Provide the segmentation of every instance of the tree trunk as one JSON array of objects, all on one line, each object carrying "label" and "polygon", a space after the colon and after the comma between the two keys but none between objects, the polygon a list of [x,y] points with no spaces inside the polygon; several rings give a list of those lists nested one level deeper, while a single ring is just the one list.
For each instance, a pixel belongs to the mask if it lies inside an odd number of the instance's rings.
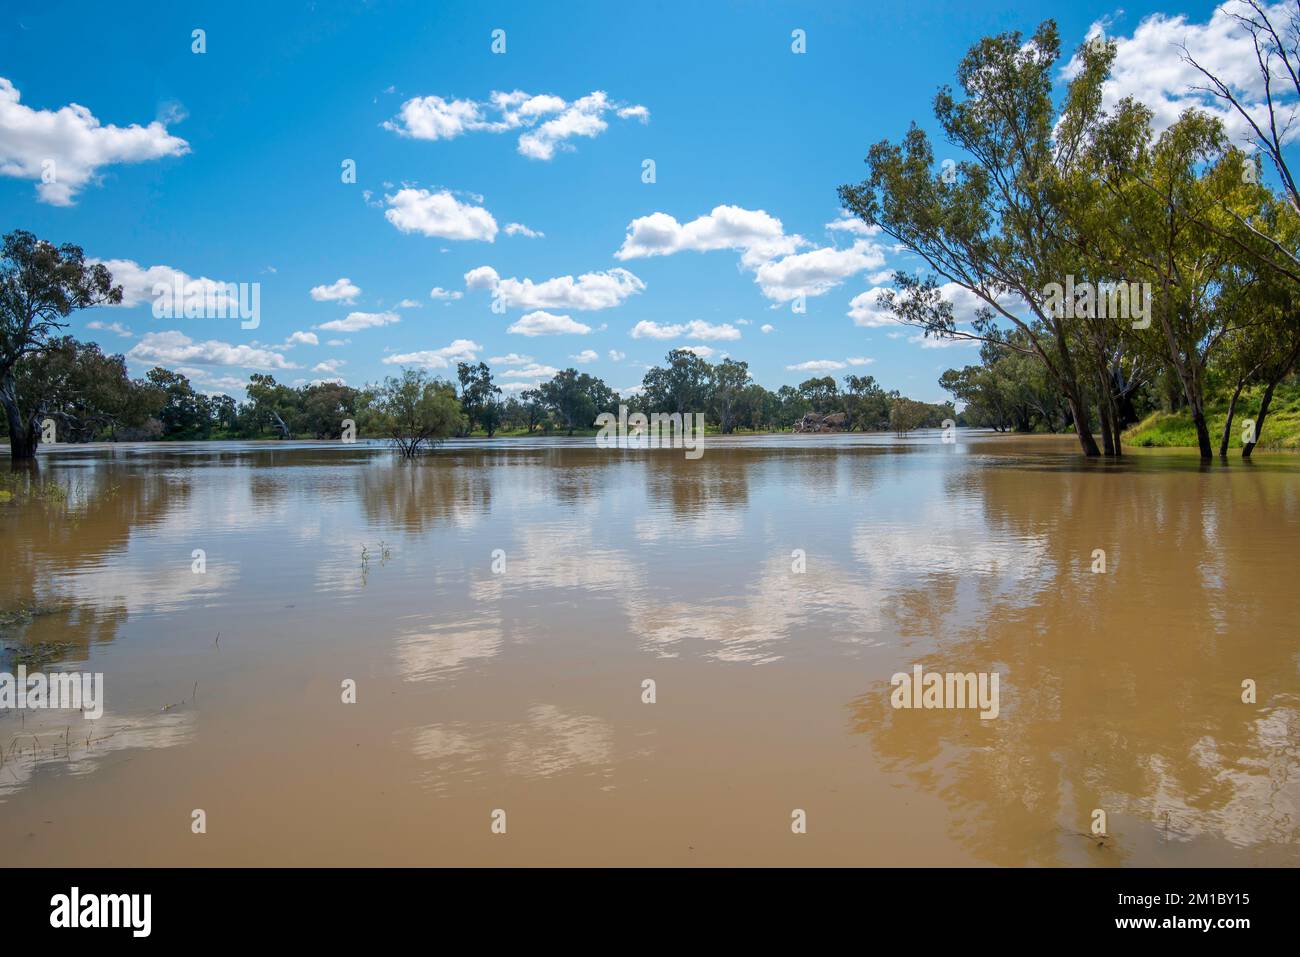
[{"label": "tree trunk", "polygon": [[271,410],[275,425],[281,439],[287,439],[291,438],[291,433],[287,425],[277,411]]},{"label": "tree trunk", "polygon": [[1074,394],[1069,394],[1066,399],[1074,425],[1083,453],[1089,457],[1099,457],[1101,453],[1088,426],[1088,419],[1084,407]]},{"label": "tree trunk", "polygon": [[1219,453],[1220,457],[1227,458],[1231,431],[1234,418],[1236,405],[1244,386],[1245,378],[1241,377],[1238,379],[1227,410],[1227,415],[1221,439]]},{"label": "tree trunk", "polygon": [[1110,457],[1115,454],[1115,448],[1109,410],[1106,405],[1105,400],[1101,399],[1098,403],[1099,426],[1101,431],[1103,455]]},{"label": "tree trunk", "polygon": [[1259,411],[1255,420],[1254,441],[1243,444],[1242,459],[1248,459],[1260,439],[1272,396],[1278,380],[1271,381],[1265,390],[1261,399]]},{"label": "tree trunk", "polygon": [[0,402],[4,407],[9,432],[12,461],[29,460],[35,458],[39,434],[32,423],[24,422],[18,400],[17,391],[12,369],[0,376]]},{"label": "tree trunk", "polygon": [[1256,420],[1254,433],[1255,441],[1244,445],[1242,455],[1243,459],[1249,458],[1253,449],[1257,445],[1262,433],[1263,426],[1275,387],[1293,368],[1300,357],[1300,339],[1298,339],[1291,351],[1281,363],[1275,367],[1276,374],[1271,378],[1261,400],[1260,409]]},{"label": "tree trunk", "polygon": [[1213,457],[1213,451],[1203,408],[1198,404],[1193,407],[1193,421],[1196,431],[1199,451],[1201,459],[1209,459]]}]

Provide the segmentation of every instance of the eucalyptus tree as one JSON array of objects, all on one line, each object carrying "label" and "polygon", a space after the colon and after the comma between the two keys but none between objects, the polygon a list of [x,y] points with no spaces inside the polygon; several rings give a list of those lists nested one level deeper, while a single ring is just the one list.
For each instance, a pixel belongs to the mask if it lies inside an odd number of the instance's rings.
[{"label": "eucalyptus tree", "polygon": [[[914,123],[900,144],[882,141],[871,147],[866,160],[870,174],[861,184],[840,186],[841,204],[921,258],[931,271],[926,277],[895,273],[896,290],[882,292],[879,304],[927,335],[983,340],[995,337],[999,320],[1017,329],[1022,337],[1012,348],[1037,358],[1067,403],[1082,451],[1090,457],[1101,454],[1089,427],[1088,398],[1076,357],[1075,319],[1048,304],[1047,285],[1087,271],[1087,257],[1060,234],[1067,177],[1100,99],[1099,90],[1114,52],[1104,47],[1085,57],[1060,111],[1053,100],[1053,73],[1061,52],[1056,23],[1046,20],[1026,42],[1017,31],[983,39],[962,59],[956,76],[965,96],[959,101],[948,86],[935,96],[934,113],[947,139],[964,155],[960,162],[948,158],[937,171],[930,137]],[[974,295],[981,305],[967,329],[961,328],[951,300],[942,288],[950,283]]]},{"label": "eucalyptus tree", "polygon": [[40,435],[40,402],[24,403],[19,392],[14,369],[24,357],[41,350],[74,310],[122,302],[122,286],[114,286],[109,270],[102,264],[87,264],[82,248],[68,243],[57,247],[21,229],[6,234],[0,244],[0,403],[4,406],[9,434],[12,461],[34,459]]},{"label": "eucalyptus tree", "polygon": [[577,427],[592,428],[599,413],[617,408],[618,397],[602,380],[587,373],[579,373],[575,368],[559,371],[551,380],[542,384],[538,390],[542,400],[549,409],[555,413],[570,436]]},{"label": "eucalyptus tree", "polygon": [[666,355],[667,367],[652,367],[643,378],[643,402],[648,411],[685,413],[703,411],[707,406],[710,396],[711,366],[704,358],[687,349],[673,349]]},{"label": "eucalyptus tree", "polygon": [[752,384],[747,362],[726,358],[718,363],[709,366],[707,390],[709,397],[709,409],[715,417],[721,432],[727,434],[733,433],[743,414],[747,388]]},{"label": "eucalyptus tree", "polygon": [[1085,209],[1076,209],[1078,241],[1104,269],[1120,271],[1131,290],[1126,295],[1147,298],[1145,316],[1122,333],[1141,349],[1165,363],[1177,379],[1193,421],[1202,458],[1213,456],[1206,415],[1208,369],[1214,353],[1234,323],[1241,320],[1221,293],[1239,264],[1240,254],[1203,224],[1224,219],[1222,209],[1248,210],[1262,199],[1262,190],[1241,180],[1242,154],[1228,145],[1219,119],[1191,109],[1157,137],[1153,135],[1150,109],[1126,98],[1102,123],[1085,153],[1089,160],[1081,170],[1097,192]]}]

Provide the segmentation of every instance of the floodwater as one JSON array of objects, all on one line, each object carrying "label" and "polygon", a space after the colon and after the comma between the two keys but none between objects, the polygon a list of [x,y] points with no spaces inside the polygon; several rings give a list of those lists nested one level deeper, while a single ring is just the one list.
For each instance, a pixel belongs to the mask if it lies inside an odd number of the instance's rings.
[{"label": "floodwater", "polygon": [[[0,861],[9,865],[1246,865],[1299,864],[1300,812],[1300,458],[1280,455],[1204,469],[1186,452],[1134,451],[1122,463],[1085,462],[1071,438],[919,435],[710,439],[698,461],[677,450],[599,450],[590,438],[454,443],[412,464],[381,448],[325,443],[96,446],[43,449],[39,477],[64,494],[0,503],[1,672],[35,649],[49,658],[42,670],[103,673],[105,706],[99,721],[60,710],[0,710]],[[924,670],[999,675],[998,717],[968,709],[894,709],[891,675]],[[1095,810],[1105,811],[1104,837],[1093,834]]]}]

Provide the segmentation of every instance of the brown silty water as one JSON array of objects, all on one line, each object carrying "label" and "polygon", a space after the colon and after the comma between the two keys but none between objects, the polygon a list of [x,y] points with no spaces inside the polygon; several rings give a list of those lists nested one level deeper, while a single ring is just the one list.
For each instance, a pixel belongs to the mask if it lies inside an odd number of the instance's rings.
[{"label": "brown silty water", "polygon": [[[415,463],[378,448],[306,443],[58,447],[42,454],[35,496],[21,476],[0,508],[1,669],[103,673],[103,717],[32,708],[0,710],[0,846],[8,865],[659,865],[1244,865],[1300,863],[1300,694],[1295,555],[1300,552],[1300,459],[1278,455],[1204,468],[1188,453],[1139,450],[1117,463],[1083,461],[1070,439],[970,437],[948,446],[934,435],[707,439],[705,453],[595,449],[592,439],[454,443]],[[917,665],[929,672],[998,674],[998,717],[969,708],[895,709],[890,678]],[[1106,814],[1105,836],[1092,833],[1096,810]]]}]

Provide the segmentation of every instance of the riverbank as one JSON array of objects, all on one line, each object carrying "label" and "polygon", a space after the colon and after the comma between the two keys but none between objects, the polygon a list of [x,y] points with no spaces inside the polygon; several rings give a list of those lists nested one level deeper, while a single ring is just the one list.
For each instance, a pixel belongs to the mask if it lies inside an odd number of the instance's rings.
[{"label": "riverbank", "polygon": [[[1279,386],[1275,391],[1265,422],[1258,448],[1267,451],[1294,451],[1300,449],[1300,386]],[[1123,433],[1123,443],[1139,447],[1197,447],[1195,430],[1189,410],[1175,413],[1153,413]],[[1245,420],[1257,415],[1263,390],[1263,386],[1244,391],[1237,403],[1229,446],[1234,449],[1240,449]],[[1224,396],[1214,400],[1207,407],[1209,432],[1217,450],[1227,415],[1228,398]]]}]

